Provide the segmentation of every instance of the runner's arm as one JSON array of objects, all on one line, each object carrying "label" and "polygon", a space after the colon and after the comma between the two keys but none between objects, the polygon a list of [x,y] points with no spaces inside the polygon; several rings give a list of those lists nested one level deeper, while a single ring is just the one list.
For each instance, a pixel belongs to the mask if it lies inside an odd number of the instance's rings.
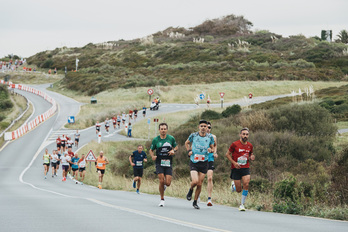
[{"label": "runner's arm", "polygon": [[192,151],[191,142],[188,140],[186,140],[185,145],[185,147],[188,153],[188,156],[191,156],[192,155]]},{"label": "runner's arm", "polygon": [[131,165],[131,166],[135,166],[136,165],[132,162],[132,158],[130,154],[129,159],[129,161]]},{"label": "runner's arm", "polygon": [[229,150],[226,152],[226,156],[227,158],[234,166],[235,167],[238,169],[240,168],[239,164],[232,159],[232,154]]},{"label": "runner's arm", "polygon": [[153,150],[150,149],[149,152],[151,156],[152,160],[156,160],[157,156],[155,156]]}]

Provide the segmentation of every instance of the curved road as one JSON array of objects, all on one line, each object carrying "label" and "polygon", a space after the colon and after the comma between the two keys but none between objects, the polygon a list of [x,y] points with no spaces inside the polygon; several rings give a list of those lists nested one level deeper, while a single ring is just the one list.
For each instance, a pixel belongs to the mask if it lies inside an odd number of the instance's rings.
[{"label": "curved road", "polygon": [[[239,212],[237,208],[215,205],[209,208],[201,203],[201,210],[193,210],[192,203],[185,200],[166,197],[166,205],[162,208],[158,207],[159,195],[137,194],[132,192],[101,190],[91,186],[77,185],[69,179],[65,182],[58,178],[43,179],[42,153],[45,146],[51,151],[56,145],[49,137],[55,138],[56,133],[63,132],[61,128],[67,120],[67,116],[77,114],[80,104],[73,100],[55,93],[49,92],[51,96],[55,98],[59,105],[59,112],[37,128],[17,140],[8,144],[0,152],[0,204],[1,208],[0,215],[1,231],[126,231],[202,231],[290,231],[348,231],[348,222],[254,211]],[[50,105],[41,98],[29,93],[25,93],[35,106],[35,115],[48,109]],[[94,135],[94,128],[84,130],[81,134],[82,142],[91,139],[96,139]],[[173,112],[183,110],[174,105],[163,105],[163,108]],[[115,134],[105,138],[113,140],[125,138]],[[184,195],[188,189],[186,185],[182,190]],[[187,109],[197,107],[188,105]],[[148,112],[150,117],[153,112]],[[231,197],[237,196],[231,193]]]}]

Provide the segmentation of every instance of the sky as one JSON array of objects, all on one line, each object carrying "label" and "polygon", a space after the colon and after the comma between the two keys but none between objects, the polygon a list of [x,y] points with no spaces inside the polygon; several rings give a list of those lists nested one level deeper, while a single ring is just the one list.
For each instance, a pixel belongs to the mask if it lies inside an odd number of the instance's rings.
[{"label": "sky", "polygon": [[253,23],[252,31],[267,30],[286,37],[291,35],[320,36],[321,30],[332,30],[334,40],[342,29],[348,30],[348,0],[293,0],[289,1],[279,0],[170,0],[75,0],[0,0],[0,58],[12,54],[24,57],[29,57],[39,52],[65,46],[70,47],[81,47],[89,43],[98,43],[123,39],[127,40],[139,38],[161,31],[169,27],[183,27],[188,28],[196,26],[209,19],[213,19],[232,14],[246,18]]}]

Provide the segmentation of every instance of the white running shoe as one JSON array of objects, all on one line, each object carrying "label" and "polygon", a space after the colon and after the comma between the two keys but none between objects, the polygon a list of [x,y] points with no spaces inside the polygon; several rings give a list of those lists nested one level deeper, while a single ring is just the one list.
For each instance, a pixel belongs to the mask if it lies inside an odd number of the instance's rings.
[{"label": "white running shoe", "polygon": [[209,199],[207,203],[207,206],[213,206],[211,199]]},{"label": "white running shoe", "polygon": [[239,211],[245,211],[245,208],[243,204],[242,203],[239,207]]},{"label": "white running shoe", "polygon": [[163,200],[161,200],[159,206],[160,207],[164,207],[165,201]]},{"label": "white running shoe", "polygon": [[232,180],[230,188],[232,192],[235,192],[236,190],[235,184],[233,180]]}]

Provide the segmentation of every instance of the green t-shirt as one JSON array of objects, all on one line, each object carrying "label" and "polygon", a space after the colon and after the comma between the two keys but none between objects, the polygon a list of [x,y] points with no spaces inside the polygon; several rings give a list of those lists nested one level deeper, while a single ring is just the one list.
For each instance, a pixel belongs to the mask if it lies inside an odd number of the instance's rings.
[{"label": "green t-shirt", "polygon": [[155,137],[152,142],[150,149],[153,151],[156,150],[156,157],[157,155],[156,163],[159,164],[160,164],[162,159],[170,160],[170,164],[172,164],[172,156],[169,156],[168,152],[170,151],[177,146],[176,142],[174,137],[170,135],[166,135],[166,138],[162,140],[160,136]]}]

